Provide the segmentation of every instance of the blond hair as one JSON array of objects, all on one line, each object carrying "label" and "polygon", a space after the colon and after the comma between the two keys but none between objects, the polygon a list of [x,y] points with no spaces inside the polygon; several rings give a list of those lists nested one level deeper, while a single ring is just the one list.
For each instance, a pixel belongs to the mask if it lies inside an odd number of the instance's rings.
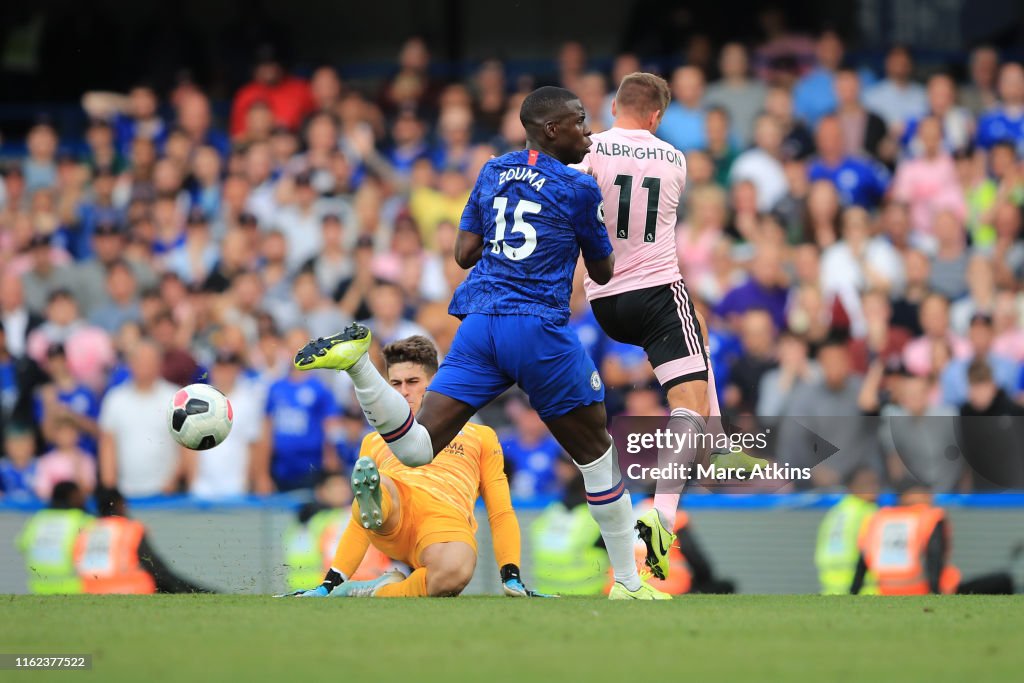
[{"label": "blond hair", "polygon": [[616,96],[617,109],[626,109],[642,116],[647,116],[656,111],[663,115],[671,99],[670,89],[667,82],[659,76],[651,73],[635,72],[625,76],[620,83]]}]

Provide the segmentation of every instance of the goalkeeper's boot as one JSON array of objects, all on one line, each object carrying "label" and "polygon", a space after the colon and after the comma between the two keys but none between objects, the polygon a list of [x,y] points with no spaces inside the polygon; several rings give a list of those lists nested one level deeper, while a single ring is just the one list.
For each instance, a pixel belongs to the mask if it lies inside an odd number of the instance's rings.
[{"label": "goalkeeper's boot", "polygon": [[345,371],[349,369],[368,351],[372,336],[370,330],[365,326],[354,323],[341,332],[329,337],[312,340],[296,353],[293,364],[298,370],[327,369]]},{"label": "goalkeeper's boot", "polygon": [[676,539],[674,534],[663,521],[660,511],[655,508],[652,508],[638,518],[635,527],[640,538],[646,546],[646,563],[652,574],[659,579],[667,579],[670,571],[669,551]]},{"label": "goalkeeper's boot", "polygon": [[330,593],[330,597],[373,597],[376,593],[378,589],[384,586],[400,582],[406,578],[402,573],[395,570],[391,570],[372,580],[354,581],[348,581],[344,582],[337,587]]},{"label": "goalkeeper's boot", "polygon": [[749,476],[753,471],[755,467],[759,467],[763,469],[768,467],[769,461],[765,459],[753,457],[742,451],[736,452],[728,451],[724,452],[711,454],[710,459],[710,463],[718,469],[736,470],[745,476]]},{"label": "goalkeeper's boot", "polygon": [[622,583],[615,582],[609,593],[609,600],[671,600],[672,596],[668,593],[659,590],[650,585],[646,580],[650,577],[644,572],[640,573],[641,585],[637,590],[633,591],[628,590]]},{"label": "goalkeeper's boot", "polygon": [[381,478],[375,462],[371,458],[364,456],[358,459],[354,465],[351,477],[351,485],[355,500],[359,503],[359,523],[363,528],[375,531],[381,528],[384,522],[382,508]]}]

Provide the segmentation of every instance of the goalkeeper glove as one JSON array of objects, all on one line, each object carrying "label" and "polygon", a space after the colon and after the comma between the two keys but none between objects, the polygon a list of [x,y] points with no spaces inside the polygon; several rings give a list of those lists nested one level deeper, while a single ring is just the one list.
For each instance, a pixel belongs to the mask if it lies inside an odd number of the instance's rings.
[{"label": "goalkeeper glove", "polygon": [[277,595],[274,597],[328,597],[334,588],[341,584],[344,580],[340,573],[332,568],[328,572],[324,580],[321,585],[315,588],[306,590],[297,590],[293,592]]},{"label": "goalkeeper glove", "polygon": [[558,596],[540,593],[527,589],[521,579],[519,567],[513,564],[505,564],[500,570],[503,591],[506,596],[513,597],[528,597],[549,598]]}]

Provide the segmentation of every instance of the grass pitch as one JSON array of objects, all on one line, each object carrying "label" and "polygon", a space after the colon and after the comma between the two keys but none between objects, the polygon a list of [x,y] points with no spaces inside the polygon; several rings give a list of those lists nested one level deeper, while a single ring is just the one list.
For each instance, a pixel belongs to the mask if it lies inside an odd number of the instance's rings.
[{"label": "grass pitch", "polygon": [[572,681],[744,681],[827,682],[920,681],[1020,681],[1024,666],[1024,605],[1019,598],[934,596],[913,598],[786,596],[692,596],[668,602],[610,602],[600,599],[534,600],[488,597],[429,600],[307,599],[201,596],[148,596],[0,597],[0,652],[34,654],[94,654],[92,671],[2,672],[2,680],[193,681],[414,681],[418,683],[463,681],[533,683]]}]

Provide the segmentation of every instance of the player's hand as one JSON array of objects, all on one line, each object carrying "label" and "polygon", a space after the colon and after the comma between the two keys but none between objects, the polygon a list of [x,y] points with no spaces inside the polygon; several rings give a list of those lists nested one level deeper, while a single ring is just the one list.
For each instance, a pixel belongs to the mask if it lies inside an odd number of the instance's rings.
[{"label": "player's hand", "polygon": [[288,593],[273,596],[279,598],[286,597],[326,597],[329,595],[329,591],[326,586],[321,585],[313,589],[305,590],[299,590],[289,593]]},{"label": "player's hand", "polygon": [[503,591],[506,596],[513,597],[528,597],[547,598],[558,597],[558,596],[540,593],[527,589],[521,579],[519,569],[515,564],[509,564],[502,567],[500,571]]}]

